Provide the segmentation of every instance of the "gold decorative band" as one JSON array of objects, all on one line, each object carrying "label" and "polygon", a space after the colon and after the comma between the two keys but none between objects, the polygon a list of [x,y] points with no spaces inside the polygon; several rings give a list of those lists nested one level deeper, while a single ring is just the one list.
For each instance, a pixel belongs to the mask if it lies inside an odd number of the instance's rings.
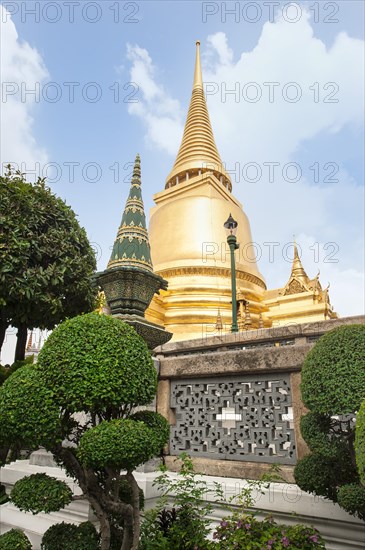
[{"label": "gold decorative band", "polygon": [[[210,267],[206,266],[202,267],[195,266],[193,267],[184,267],[168,269],[163,270],[156,272],[161,276],[167,279],[170,277],[182,276],[191,275],[202,275],[220,277],[226,278],[230,278],[231,272],[229,268]],[[237,279],[247,281],[257,285],[266,290],[267,288],[264,282],[260,279],[254,275],[241,271],[236,270],[236,275]]]}]

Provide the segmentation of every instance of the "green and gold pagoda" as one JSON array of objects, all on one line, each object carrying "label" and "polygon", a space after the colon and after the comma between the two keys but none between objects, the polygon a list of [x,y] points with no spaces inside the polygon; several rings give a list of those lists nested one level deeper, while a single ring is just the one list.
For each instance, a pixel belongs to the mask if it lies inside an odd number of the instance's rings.
[{"label": "green and gold pagoda", "polygon": [[121,319],[134,327],[137,332],[144,338],[151,349],[168,341],[173,336],[162,327],[145,319],[144,315],[155,293],[159,293],[160,289],[167,290],[167,281],[153,272],[148,234],[142,196],[140,158],[138,154],[135,161],[130,190],[110,259],[106,270],[96,274],[97,283],[104,292],[111,314]]}]

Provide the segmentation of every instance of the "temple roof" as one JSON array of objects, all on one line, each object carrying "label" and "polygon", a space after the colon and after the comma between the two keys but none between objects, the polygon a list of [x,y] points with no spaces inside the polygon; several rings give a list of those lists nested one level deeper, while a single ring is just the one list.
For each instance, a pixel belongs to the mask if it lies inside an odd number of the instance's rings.
[{"label": "temple roof", "polygon": [[182,140],[173,168],[166,181],[166,188],[177,183],[176,179],[183,175],[184,181],[187,173],[190,177],[205,172],[213,172],[222,183],[226,187],[231,191],[232,187],[231,181],[229,176],[226,172],[216,146],[208,112],[203,86],[200,56],[200,42],[196,41],[196,57],[193,86],[192,95]]},{"label": "temple roof", "polygon": [[119,266],[131,266],[143,268],[149,271],[153,271],[147,228],[141,189],[141,177],[140,158],[137,154],[135,161],[130,190],[116,239],[113,248],[110,260],[108,264],[108,269]]}]

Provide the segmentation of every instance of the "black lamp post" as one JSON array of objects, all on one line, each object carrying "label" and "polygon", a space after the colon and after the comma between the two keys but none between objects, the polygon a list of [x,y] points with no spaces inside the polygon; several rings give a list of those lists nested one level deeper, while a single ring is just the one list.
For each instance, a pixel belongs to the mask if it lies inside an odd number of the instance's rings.
[{"label": "black lamp post", "polygon": [[226,229],[227,237],[227,242],[230,248],[231,268],[231,282],[232,304],[232,321],[231,332],[238,332],[237,313],[236,285],[236,275],[235,258],[234,251],[240,247],[237,243],[236,234],[238,224],[233,218],[231,214],[230,214],[227,220],[224,224],[224,228]]}]

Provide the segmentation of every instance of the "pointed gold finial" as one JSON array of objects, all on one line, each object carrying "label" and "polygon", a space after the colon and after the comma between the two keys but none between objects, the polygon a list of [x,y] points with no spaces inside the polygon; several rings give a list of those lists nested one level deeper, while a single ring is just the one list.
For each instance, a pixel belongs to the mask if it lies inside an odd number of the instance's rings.
[{"label": "pointed gold finial", "polygon": [[195,69],[194,76],[193,89],[198,88],[199,88],[203,89],[202,70],[201,70],[200,49],[200,41],[196,41],[196,54]]},{"label": "pointed gold finial", "polygon": [[293,245],[294,249],[294,253],[291,276],[302,280],[306,283],[308,283],[309,279],[303,267],[298,251],[298,248],[295,239]]},{"label": "pointed gold finial", "polygon": [[231,180],[224,167],[215,143],[204,93],[200,55],[200,42],[196,41],[196,57],[192,95],[181,144],[172,170],[167,178],[165,188],[169,188],[198,175],[202,175],[207,172],[213,173],[220,183],[230,191],[232,190]]}]

